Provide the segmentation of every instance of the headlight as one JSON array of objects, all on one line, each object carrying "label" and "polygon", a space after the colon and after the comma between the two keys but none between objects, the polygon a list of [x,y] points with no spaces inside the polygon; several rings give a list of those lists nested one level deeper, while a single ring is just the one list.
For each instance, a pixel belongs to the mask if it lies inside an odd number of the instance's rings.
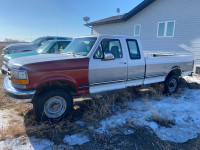
[{"label": "headlight", "polygon": [[28,84],[29,83],[28,80],[28,75],[26,71],[24,70],[11,70],[10,75],[11,77],[11,81],[18,84]]},{"label": "headlight", "polygon": [[20,51],[17,50],[10,50],[10,53],[16,53]]}]

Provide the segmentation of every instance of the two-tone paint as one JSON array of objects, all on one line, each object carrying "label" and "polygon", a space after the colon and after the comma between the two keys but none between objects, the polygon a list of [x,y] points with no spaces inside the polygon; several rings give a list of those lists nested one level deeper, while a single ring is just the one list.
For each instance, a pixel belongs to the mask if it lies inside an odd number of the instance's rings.
[{"label": "two-tone paint", "polygon": [[[97,41],[95,43],[93,47],[87,56],[83,56],[62,54],[61,55],[55,54],[47,54],[36,56],[27,56],[22,59],[18,58],[9,61],[8,67],[11,69],[27,70],[29,79],[29,83],[26,87],[26,90],[35,90],[41,86],[41,85],[51,81],[65,81],[73,85],[76,89],[77,95],[86,94],[119,89],[125,88],[131,86],[161,82],[165,81],[168,74],[174,69],[178,69],[182,72],[192,72],[192,68],[193,56],[174,56],[152,57],[144,57],[141,42],[133,37],[125,36],[101,35],[97,35],[88,37],[97,37]],[[95,59],[93,57],[96,50],[99,45],[103,39],[118,39],[121,44],[123,54],[123,58],[117,58],[113,60]],[[127,45],[126,39],[131,39],[136,40],[140,51],[141,57],[140,59],[130,59],[130,57]],[[78,38],[84,38],[83,36]]]}]

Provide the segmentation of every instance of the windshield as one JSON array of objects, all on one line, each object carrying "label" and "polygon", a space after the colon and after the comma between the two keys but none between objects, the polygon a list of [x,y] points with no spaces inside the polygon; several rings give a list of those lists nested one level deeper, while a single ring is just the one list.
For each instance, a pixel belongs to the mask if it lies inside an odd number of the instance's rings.
[{"label": "windshield", "polygon": [[72,54],[77,55],[87,56],[88,54],[91,50],[93,46],[97,39],[98,38],[77,38],[75,39],[67,46],[63,52],[64,53]]},{"label": "windshield", "polygon": [[41,36],[40,38],[38,38],[32,41],[31,43],[35,45],[37,45],[35,44],[39,45],[43,39]]},{"label": "windshield", "polygon": [[35,51],[38,53],[47,53],[54,43],[55,42],[48,41],[46,42]]}]

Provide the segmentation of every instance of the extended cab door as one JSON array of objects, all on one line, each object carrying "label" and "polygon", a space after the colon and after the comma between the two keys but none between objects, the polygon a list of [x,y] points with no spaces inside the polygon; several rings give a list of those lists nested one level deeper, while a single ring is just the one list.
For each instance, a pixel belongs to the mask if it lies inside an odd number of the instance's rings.
[{"label": "extended cab door", "polygon": [[137,41],[138,40],[132,39],[125,39],[126,41],[126,45],[128,50],[129,56],[127,57],[128,63],[128,80],[126,86],[134,86],[143,84],[143,82],[145,74],[145,62],[143,54],[143,52],[140,45]]},{"label": "extended cab door", "polygon": [[[94,93],[103,91],[110,90],[125,88],[127,77],[127,63],[126,54],[123,50],[124,45],[121,43],[123,43],[121,39],[111,38],[103,38],[100,43],[90,59],[89,66],[89,75],[90,93]],[[107,54],[112,54],[115,58],[112,60],[105,60],[105,55]]]}]

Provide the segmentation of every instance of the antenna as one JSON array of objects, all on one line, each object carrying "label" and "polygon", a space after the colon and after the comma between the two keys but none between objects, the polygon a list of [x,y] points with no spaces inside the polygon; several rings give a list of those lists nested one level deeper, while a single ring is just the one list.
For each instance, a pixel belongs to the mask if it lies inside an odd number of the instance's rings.
[{"label": "antenna", "polygon": [[87,24],[90,19],[90,17],[86,17],[88,16],[84,17],[83,18],[83,19]]},{"label": "antenna", "polygon": [[120,12],[120,8],[116,8],[118,9],[116,10],[119,16]]}]

